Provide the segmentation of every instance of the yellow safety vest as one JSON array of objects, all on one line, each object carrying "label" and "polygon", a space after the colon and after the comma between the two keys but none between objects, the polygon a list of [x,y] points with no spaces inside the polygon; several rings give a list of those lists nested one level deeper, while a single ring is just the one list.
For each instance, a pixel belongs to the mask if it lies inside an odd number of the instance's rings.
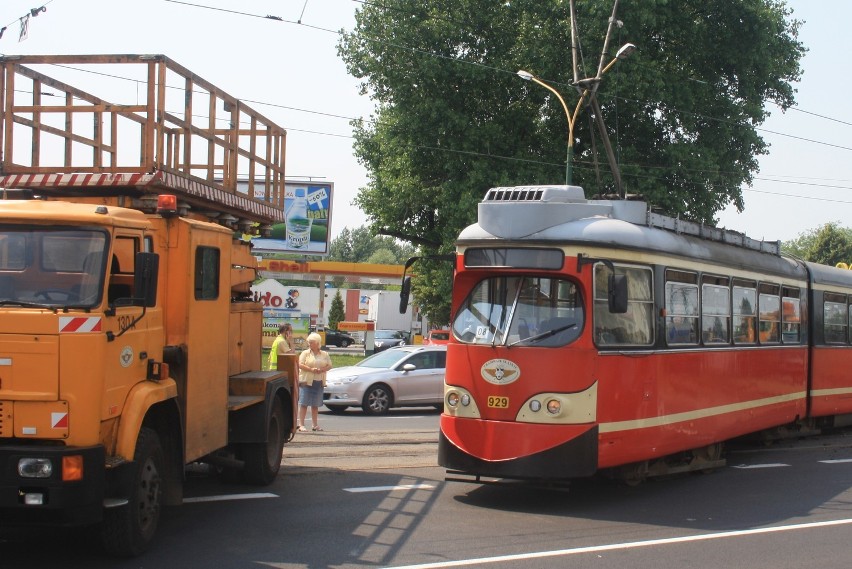
[{"label": "yellow safety vest", "polygon": [[285,340],[284,336],[278,335],[274,341],[271,347],[268,359],[268,370],[277,371],[277,366],[278,348],[281,342]]}]

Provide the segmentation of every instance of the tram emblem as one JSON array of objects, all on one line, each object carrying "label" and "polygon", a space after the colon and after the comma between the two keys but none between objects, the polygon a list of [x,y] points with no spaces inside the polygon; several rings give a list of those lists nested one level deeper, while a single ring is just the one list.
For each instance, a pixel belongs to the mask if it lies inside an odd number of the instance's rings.
[{"label": "tram emblem", "polygon": [[514,362],[504,359],[493,359],[484,363],[481,368],[481,375],[484,380],[495,385],[504,385],[512,383],[520,378],[520,369]]}]

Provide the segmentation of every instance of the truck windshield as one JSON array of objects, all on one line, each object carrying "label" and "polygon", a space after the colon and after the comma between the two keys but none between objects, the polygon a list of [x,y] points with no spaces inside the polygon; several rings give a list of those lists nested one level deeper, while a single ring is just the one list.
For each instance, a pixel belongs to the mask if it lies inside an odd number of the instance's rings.
[{"label": "truck windshield", "polygon": [[42,306],[54,308],[75,307],[93,307],[101,303],[108,247],[107,234],[101,230],[87,229],[50,228],[28,229],[6,226],[0,228],[0,306]]},{"label": "truck windshield", "polygon": [[476,285],[461,306],[453,323],[453,333],[462,343],[516,346],[530,345],[552,347],[565,345],[575,340],[581,332],[584,321],[584,310],[581,295],[577,286],[569,280],[529,276],[504,276],[485,279]]}]

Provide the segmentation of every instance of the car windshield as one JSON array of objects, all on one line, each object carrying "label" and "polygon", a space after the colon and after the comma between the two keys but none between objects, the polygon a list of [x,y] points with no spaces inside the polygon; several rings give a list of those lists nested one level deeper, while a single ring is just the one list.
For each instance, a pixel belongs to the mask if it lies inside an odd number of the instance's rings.
[{"label": "car windshield", "polygon": [[435,340],[448,340],[449,338],[449,333],[447,332],[432,332],[430,337]]},{"label": "car windshield", "polygon": [[100,302],[104,281],[108,243],[106,233],[93,229],[41,228],[32,231],[10,226],[0,227],[0,303],[7,306],[92,307]]},{"label": "car windshield", "polygon": [[368,357],[356,364],[356,367],[381,368],[388,369],[393,367],[401,360],[408,356],[410,352],[392,349],[391,349],[381,352],[380,352]]},{"label": "car windshield", "polygon": [[396,339],[400,338],[399,332],[389,331],[382,331],[380,330],[375,332],[375,338],[380,339]]},{"label": "car windshield", "polygon": [[529,276],[504,276],[485,279],[476,285],[465,300],[457,314],[452,327],[455,336],[465,343],[499,345],[530,345],[551,347],[564,345],[575,340],[579,335],[584,323],[584,309],[579,288],[570,280]]}]

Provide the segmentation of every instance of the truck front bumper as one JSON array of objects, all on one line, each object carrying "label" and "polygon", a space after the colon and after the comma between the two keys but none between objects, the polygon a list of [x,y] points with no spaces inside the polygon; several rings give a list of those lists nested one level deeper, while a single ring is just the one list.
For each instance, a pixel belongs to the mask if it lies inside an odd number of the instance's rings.
[{"label": "truck front bumper", "polygon": [[[45,525],[56,526],[84,525],[102,520],[105,488],[105,452],[103,446],[69,448],[65,447],[0,445],[0,525],[11,526]],[[76,480],[63,480],[63,463],[67,461],[76,465],[82,464],[82,475]],[[34,476],[32,471],[38,468],[29,468],[30,476],[22,475],[19,466],[25,464],[49,465],[50,473],[46,474],[43,468],[38,476]],[[76,456],[83,460],[68,459]]]}]

